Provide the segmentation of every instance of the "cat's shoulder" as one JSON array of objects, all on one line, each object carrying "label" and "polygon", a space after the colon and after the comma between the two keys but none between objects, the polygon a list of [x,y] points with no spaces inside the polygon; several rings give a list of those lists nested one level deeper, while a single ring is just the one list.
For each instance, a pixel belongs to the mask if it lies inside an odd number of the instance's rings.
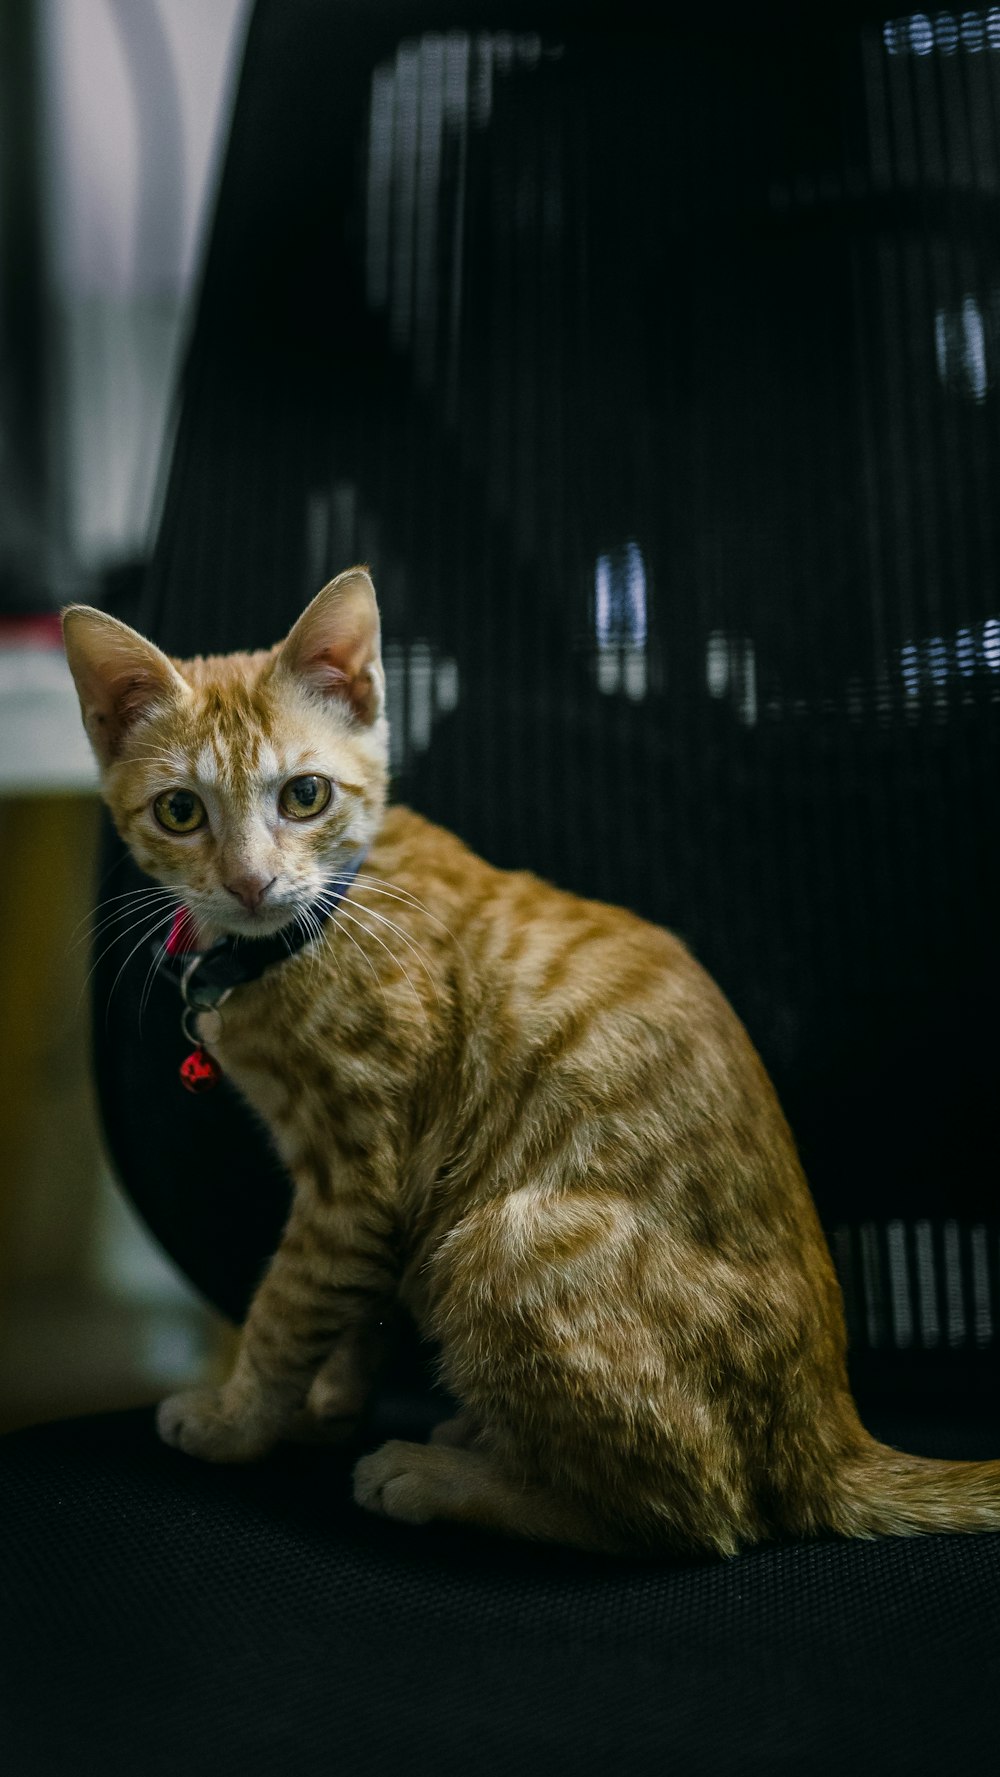
[{"label": "cat's shoulder", "polygon": [[482,889],[488,882],[498,886],[508,874],[487,862],[452,831],[435,823],[403,804],[392,804],[386,812],[372,851],[372,860],[388,874],[423,877],[462,894]]},{"label": "cat's shoulder", "polygon": [[671,963],[694,962],[682,940],[674,933],[616,904],[590,899],[524,869],[505,870],[489,864],[451,831],[434,823],[404,805],[395,803],[388,809],[377,842],[378,865],[398,880],[421,881],[449,891],[456,901],[483,908],[493,921],[509,920],[524,934],[525,942],[576,942],[582,937],[627,945]]}]

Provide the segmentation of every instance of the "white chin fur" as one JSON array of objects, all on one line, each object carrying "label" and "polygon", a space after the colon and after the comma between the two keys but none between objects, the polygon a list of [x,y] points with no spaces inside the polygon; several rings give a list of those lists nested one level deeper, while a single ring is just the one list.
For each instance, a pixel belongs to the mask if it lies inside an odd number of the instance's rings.
[{"label": "white chin fur", "polygon": [[197,914],[198,919],[218,934],[250,939],[255,938],[271,937],[294,922],[298,908],[297,903],[264,907],[257,913],[246,912],[239,908],[209,909]]}]

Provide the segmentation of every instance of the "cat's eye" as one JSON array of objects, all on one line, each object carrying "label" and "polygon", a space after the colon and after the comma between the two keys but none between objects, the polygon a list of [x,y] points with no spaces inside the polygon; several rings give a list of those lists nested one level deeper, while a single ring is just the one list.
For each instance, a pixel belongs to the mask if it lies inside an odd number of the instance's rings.
[{"label": "cat's eye", "polygon": [[331,800],[332,786],[326,778],[313,775],[304,775],[292,779],[284,785],[279,796],[279,805],[283,814],[292,819],[301,820],[316,816],[326,808]]},{"label": "cat's eye", "polygon": [[183,834],[194,832],[205,824],[207,818],[205,807],[198,796],[189,790],[177,789],[165,792],[156,798],[153,804],[153,812],[158,823],[169,832]]}]

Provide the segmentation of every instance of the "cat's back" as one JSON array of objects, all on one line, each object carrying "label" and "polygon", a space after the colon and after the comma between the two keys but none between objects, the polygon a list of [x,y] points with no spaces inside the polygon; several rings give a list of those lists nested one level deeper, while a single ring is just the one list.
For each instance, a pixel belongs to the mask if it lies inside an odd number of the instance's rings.
[{"label": "cat's back", "polygon": [[660,987],[669,976],[677,992],[709,982],[678,936],[614,904],[588,899],[552,884],[527,870],[502,870],[487,863],[452,833],[399,804],[388,810],[377,844],[378,871],[406,893],[421,898],[429,914],[445,923],[471,969],[509,988],[512,996],[527,1005],[557,1005],[562,997],[591,993],[628,999],[659,979]]},{"label": "cat's back", "polygon": [[458,971],[469,1022],[496,1054],[506,1049],[511,1061],[574,1076],[590,1074],[609,1098],[642,1075],[662,1078],[665,1069],[699,1074],[704,1089],[770,1094],[764,1073],[746,1032],[721,992],[677,935],[616,905],[581,897],[525,871],[503,871],[485,862],[454,835],[402,806],[389,810],[378,844],[378,867],[405,892],[419,898],[439,923],[435,938]]}]

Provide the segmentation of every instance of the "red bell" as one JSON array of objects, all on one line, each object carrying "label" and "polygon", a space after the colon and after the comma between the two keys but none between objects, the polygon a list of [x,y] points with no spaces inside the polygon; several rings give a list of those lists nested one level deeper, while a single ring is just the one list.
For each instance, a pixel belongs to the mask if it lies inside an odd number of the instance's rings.
[{"label": "red bell", "polygon": [[182,1063],[179,1070],[181,1081],[187,1090],[196,1094],[213,1089],[217,1084],[221,1076],[220,1068],[203,1047],[198,1046]]}]

